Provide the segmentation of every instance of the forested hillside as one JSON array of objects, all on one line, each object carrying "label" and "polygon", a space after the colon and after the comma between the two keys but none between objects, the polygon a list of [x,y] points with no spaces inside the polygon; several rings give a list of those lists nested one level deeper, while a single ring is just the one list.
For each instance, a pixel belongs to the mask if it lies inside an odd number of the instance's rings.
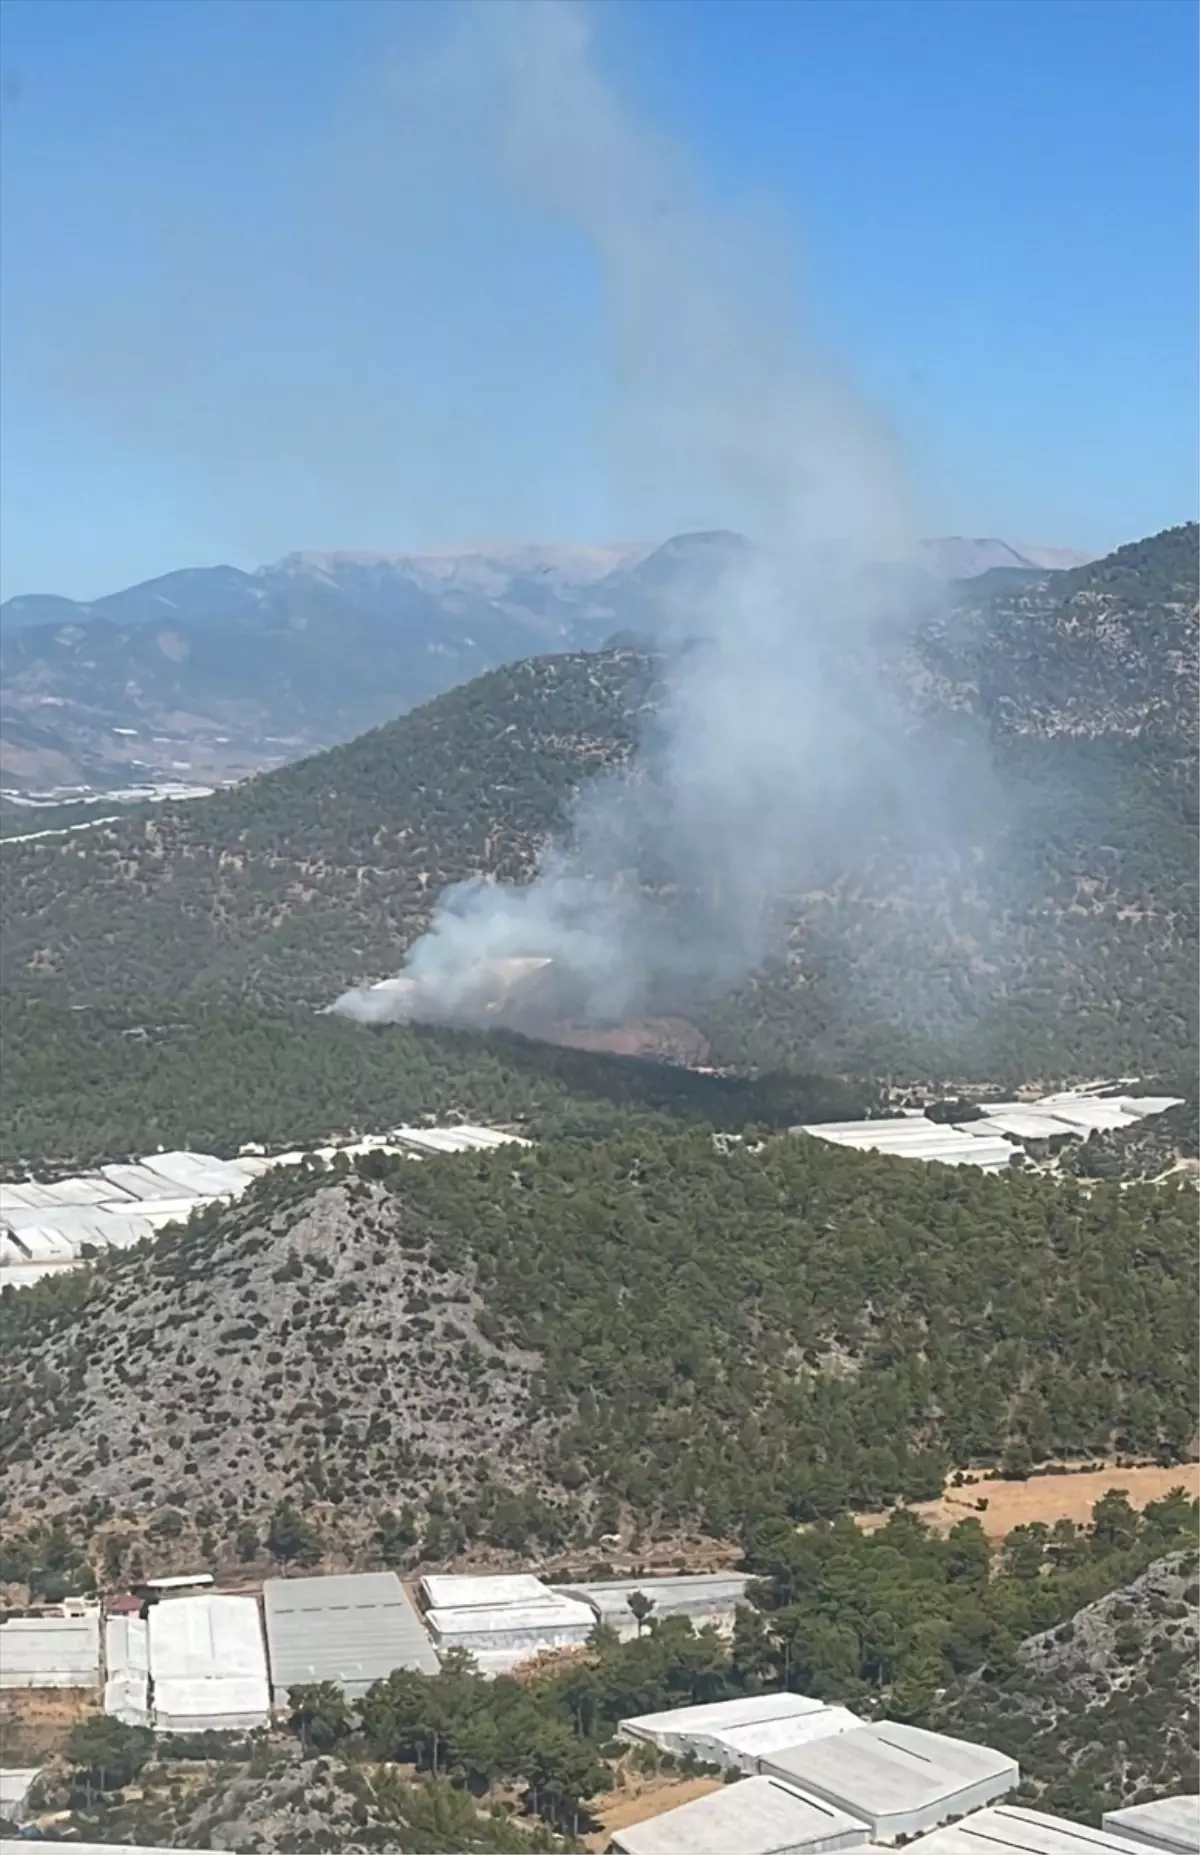
[{"label": "forested hillside", "polygon": [[798,1521],[938,1492],[949,1469],[1006,1458],[1103,1457],[1116,1450],[1182,1460],[1196,1434],[1194,1198],[1189,1189],[1082,1187],[835,1152],[799,1136],[723,1153],[708,1132],[670,1136],[650,1132],[448,1161],[362,1160],[359,1179],[275,1174],[234,1210],[206,1212],[185,1231],[0,1303],[5,1532],[58,1512],[91,1551],[110,1532],[162,1556],[241,1557],[285,1499],[320,1526],[332,1551],[360,1558],[388,1513],[405,1512],[404,1536],[427,1561],[448,1558],[470,1540],[528,1555],[631,1526],[646,1536],[736,1538],[773,1511]]},{"label": "forested hillside", "polygon": [[[1195,1548],[1161,1559],[1127,1585],[1095,1600],[1060,1627],[1042,1632],[1021,1643],[989,1680],[973,1676],[952,1687],[934,1709],[935,1724],[1003,1748],[1021,1761],[1024,1794],[1039,1807],[1094,1822],[1103,1811],[1162,1795],[1200,1790],[1197,1742],[1200,1731],[1200,1588]],[[1130,1517],[1114,1508],[1105,1518],[1125,1548],[1134,1542]]]},{"label": "forested hillside", "polygon": [[[898,667],[920,721],[975,754],[986,734],[997,781],[977,813],[964,777],[956,842],[916,856],[891,841],[882,793],[878,833],[789,902],[793,929],[778,954],[732,998],[696,998],[689,1014],[713,1043],[715,1059],[766,1068],[806,1065],[1001,1076],[1187,1069],[1195,1049],[1196,841],[1195,755],[1196,529],[1174,530],[1071,574],[1001,592],[929,629]],[[628,762],[652,722],[662,665],[634,650],[539,659],[493,673],[356,742],[203,802],[156,808],[127,823],[3,851],[2,974],[8,993],[60,997],[72,1004],[184,996],[319,1007],[347,985],[395,970],[445,884],[483,870],[509,882],[525,879],[547,834],[563,827],[572,793],[593,774]]]},{"label": "forested hillside", "polygon": [[73,1001],[205,992],[287,1003],[325,1004],[344,981],[392,970],[443,886],[484,868],[509,881],[525,877],[545,833],[562,825],[570,794],[591,773],[629,757],[654,682],[655,665],[631,652],[535,659],[479,679],[352,743],[198,803],[158,806],[125,825],[3,851],[4,984],[26,990],[63,989]]},{"label": "forested hillside", "polygon": [[733,1130],[859,1117],[883,1105],[874,1086],[795,1073],[757,1078],[699,1073],[671,1064],[564,1048],[500,1032],[490,1036],[417,1026],[368,1027],[302,1009],[274,1011],[217,1001],[73,1008],[45,998],[6,1000],[3,1021],[4,1062],[0,1067],[0,1172],[22,1177],[27,1168],[69,1170],[162,1148],[189,1147],[232,1157],[248,1140],[279,1150],[446,1117],[510,1124],[531,1135],[601,1135],[634,1121],[665,1129],[683,1120]]}]

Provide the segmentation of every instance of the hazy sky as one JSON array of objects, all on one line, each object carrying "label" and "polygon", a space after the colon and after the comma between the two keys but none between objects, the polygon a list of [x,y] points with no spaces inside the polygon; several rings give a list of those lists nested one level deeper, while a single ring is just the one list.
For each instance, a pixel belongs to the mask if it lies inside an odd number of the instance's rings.
[{"label": "hazy sky", "polygon": [[[504,194],[437,80],[454,0],[5,0],[2,13],[2,550],[4,590],[94,595],[174,566],[228,560],[249,566],[298,548],[402,548],[478,538],[573,539],[648,537],[729,518],[683,477],[631,499],[615,490],[604,438],[612,379],[593,261],[571,228]],[[596,19],[602,55],[631,108],[672,141],[704,200],[785,240],[808,327],[873,401],[904,454],[926,529],[1101,548],[1195,515],[1197,365],[1196,10],[1190,0],[605,0]]]}]

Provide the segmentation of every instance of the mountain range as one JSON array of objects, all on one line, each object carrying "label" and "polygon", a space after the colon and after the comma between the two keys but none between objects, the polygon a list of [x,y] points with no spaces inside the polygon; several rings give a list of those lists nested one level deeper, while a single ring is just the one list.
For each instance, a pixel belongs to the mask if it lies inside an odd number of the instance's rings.
[{"label": "mountain range", "polygon": [[[10,789],[86,784],[101,789],[158,776],[222,782],[345,740],[477,674],[531,654],[597,648],[616,632],[658,633],[667,611],[710,582],[724,558],[750,545],[734,534],[679,535],[662,545],[552,546],[496,544],[436,553],[299,552],[250,573],[230,566],[178,570],[86,603],[44,593],[17,596],[0,605],[0,771]],[[923,543],[917,582],[1015,583],[1080,564],[1088,558],[1066,549],[1015,548],[1003,541],[954,537]]]},{"label": "mountain range", "polygon": [[[1195,1051],[1197,528],[1175,528],[1080,569],[1008,583],[934,615],[895,666],[919,725],[939,732],[951,757],[964,733],[993,760],[1003,828],[974,813],[971,783],[964,780],[960,840],[943,856],[915,858],[882,833],[789,902],[791,923],[774,958],[729,997],[689,1002],[687,1013],[719,1062],[768,1070],[805,1064],[855,1070],[1024,1077],[1188,1069]],[[660,695],[662,662],[643,645],[590,652],[555,652],[492,671],[350,742],[201,801],[150,807],[81,833],[5,846],[1,969],[8,992],[81,1004],[140,998],[240,1001],[269,1010],[325,1005],[344,987],[394,973],[446,884],[477,875],[524,881],[548,835],[563,828],[575,790],[599,771],[631,762]]]}]

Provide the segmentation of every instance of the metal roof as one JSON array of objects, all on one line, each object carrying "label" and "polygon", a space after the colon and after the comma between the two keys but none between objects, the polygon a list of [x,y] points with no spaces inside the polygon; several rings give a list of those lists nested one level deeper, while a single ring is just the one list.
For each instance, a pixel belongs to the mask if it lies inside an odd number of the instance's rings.
[{"label": "metal roof", "polygon": [[0,1688],[20,1689],[34,1687],[90,1688],[98,1685],[100,1669],[100,1631],[98,1613],[77,1617],[12,1618],[0,1625]]},{"label": "metal roof", "polygon": [[568,1630],[579,1643],[585,1641],[595,1625],[595,1616],[589,1606],[548,1593],[543,1601],[521,1605],[433,1609],[425,1613],[429,1627],[439,1641],[460,1637],[522,1633],[559,1635]]},{"label": "metal roof", "polygon": [[149,1718],[149,1659],[148,1626],[137,1614],[109,1614],[105,1624],[105,1644],[106,1676],[104,1692],[104,1711],[128,1725],[147,1725]]},{"label": "metal roof", "polygon": [[828,1704],[808,1713],[713,1731],[710,1738],[714,1746],[729,1755],[729,1762],[739,1762],[773,1755],[776,1751],[852,1730],[864,1723],[846,1707]]},{"label": "metal roof", "polygon": [[902,1157],[949,1164],[963,1163],[996,1169],[1006,1166],[1019,1150],[997,1135],[976,1137],[964,1129],[916,1115],[907,1115],[898,1119],[870,1119],[858,1122],[810,1124],[797,1131],[840,1146],[893,1154]]},{"label": "metal roof", "polygon": [[1115,1129],[1132,1126],[1142,1117],[1124,1110],[1114,1101],[1089,1101],[1054,1104],[1053,1112],[1056,1119],[1071,1127],[1087,1131]]},{"label": "metal roof", "polygon": [[805,1847],[832,1849],[855,1847],[866,1842],[868,1831],[861,1821],[820,1800],[803,1796],[783,1782],[767,1777],[753,1777],[721,1789],[636,1824],[613,1831],[612,1846],[626,1855],[732,1855],[788,1855]]},{"label": "metal roof", "polygon": [[980,1138],[993,1137],[997,1134],[1013,1136],[1018,1139],[1044,1140],[1077,1136],[1078,1130],[1057,1119],[1049,1110],[1018,1106],[996,1111],[986,1108],[983,1119],[962,1124],[962,1130]]},{"label": "metal roof", "polygon": [[452,1127],[419,1128],[404,1126],[393,1130],[392,1139],[420,1150],[438,1153],[456,1153],[494,1149],[508,1144],[526,1146],[531,1144],[528,1140],[485,1127],[460,1125]]},{"label": "metal roof", "polygon": [[266,1580],[262,1590],[272,1686],[278,1701],[294,1685],[327,1680],[364,1687],[402,1667],[436,1675],[439,1665],[428,1637],[395,1572]]},{"label": "metal roof", "polygon": [[6,1815],[16,1821],[24,1810],[29,1793],[36,1779],[41,1775],[42,1767],[26,1768],[0,1768],[0,1814]]},{"label": "metal roof", "polygon": [[1184,1794],[1160,1799],[1106,1813],[1101,1819],[1104,1830],[1159,1849],[1189,1855],[1200,1849],[1200,1795]]},{"label": "metal roof", "polygon": [[662,1576],[558,1585],[551,1588],[569,1597],[585,1601],[602,1610],[628,1609],[628,1598],[637,1591],[654,1601],[658,1614],[667,1615],[686,1606],[734,1607],[742,1600],[751,1575],[740,1573]]},{"label": "metal roof", "polygon": [[976,1811],[957,1822],[931,1832],[918,1839],[922,1855],[1002,1855],[1002,1851],[1012,1851],[1014,1855],[1131,1855],[1129,1844],[1113,1834],[1041,1812],[1010,1805],[998,1805]]},{"label": "metal roof", "polygon": [[428,1575],[421,1580],[421,1590],[428,1607],[436,1609],[457,1609],[514,1605],[524,1605],[546,1599],[550,1589],[532,1573],[488,1576],[462,1575]]},{"label": "metal roof", "polygon": [[112,1193],[103,1180],[93,1175],[81,1175],[47,1184],[44,1188],[52,1203],[58,1206],[72,1207],[100,1203],[110,1198]]},{"label": "metal roof", "polygon": [[738,1697],[727,1701],[684,1707],[631,1717],[620,1722],[620,1730],[644,1738],[652,1738],[663,1732],[673,1735],[707,1735],[775,1720],[792,1718],[821,1711],[825,1704],[819,1700],[792,1692],[782,1692]]},{"label": "metal roof", "polygon": [[163,1730],[267,1724],[270,1704],[266,1657],[256,1600],[248,1597],[208,1593],[156,1603],[149,1612],[149,1656],[156,1726]]},{"label": "metal roof", "polygon": [[979,1784],[998,1779],[1017,1785],[1019,1775],[1016,1761],[986,1746],[895,1722],[881,1722],[775,1752],[770,1758],[770,1772],[873,1822],[908,1816],[935,1806],[954,1814],[953,1801]]}]

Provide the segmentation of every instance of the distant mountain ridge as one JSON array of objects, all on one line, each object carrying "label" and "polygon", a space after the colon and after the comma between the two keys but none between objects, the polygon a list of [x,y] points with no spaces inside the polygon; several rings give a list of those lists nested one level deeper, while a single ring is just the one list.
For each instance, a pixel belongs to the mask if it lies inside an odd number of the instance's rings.
[{"label": "distant mountain ridge", "polygon": [[948,537],[921,542],[921,553],[925,566],[940,578],[948,580],[971,580],[996,569],[1015,570],[1029,572],[1062,571],[1086,565],[1099,556],[1092,553],[1073,549],[1010,544],[1002,540],[955,537]]},{"label": "distant mountain ridge", "polygon": [[[107,785],[182,774],[210,783],[235,778],[347,739],[485,671],[536,653],[594,649],[623,631],[655,636],[666,612],[707,591],[730,556],[751,546],[737,534],[713,532],[677,536],[662,544],[550,545],[496,543],[411,553],[299,552],[251,572],[226,565],[179,570],[87,602],[43,594],[20,595],[0,606],[0,764],[8,786]],[[1001,541],[953,538],[923,543],[920,566],[931,584],[986,575],[1025,581],[1080,557],[1053,550],[1017,549]]]},{"label": "distant mountain ridge", "polygon": [[[100,617],[119,624],[150,623],[167,618],[228,618],[253,612],[282,587],[305,578],[337,587],[378,588],[388,580],[406,579],[424,591],[453,589],[502,598],[525,578],[576,592],[619,570],[634,568],[657,554],[668,560],[673,550],[719,537],[684,535],[664,543],[576,544],[479,543],[453,548],[405,551],[301,550],[249,571],[228,565],[175,570],[89,601],[42,593],[16,595],[0,604],[0,628],[82,623]],[[1087,563],[1096,556],[1074,549],[1015,546],[999,539],[955,537],[927,539],[920,544],[921,562],[940,579],[970,579],[997,567],[1038,571],[1065,569]]]},{"label": "distant mountain ridge", "polygon": [[[949,743],[986,733],[1005,804],[999,833],[976,808],[960,822],[970,881],[954,853],[917,863],[885,838],[798,899],[785,953],[693,1021],[721,1062],[770,1071],[797,1063],[908,1073],[1027,1077],[1195,1071],[1197,531],[1193,524],[1132,545],[1091,566],[1018,584],[950,606],[891,665],[917,720]],[[594,652],[550,652],[494,670],[351,742],[205,800],[149,808],[109,826],[5,847],[0,979],[13,993],[58,993],[76,1004],[116,996],[234,996],[268,1005],[325,1004],[342,988],[394,972],[445,885],[482,873],[518,883],[528,877],[545,836],[564,827],[573,792],[604,768],[630,764],[661,693],[661,658],[637,646]]]}]

